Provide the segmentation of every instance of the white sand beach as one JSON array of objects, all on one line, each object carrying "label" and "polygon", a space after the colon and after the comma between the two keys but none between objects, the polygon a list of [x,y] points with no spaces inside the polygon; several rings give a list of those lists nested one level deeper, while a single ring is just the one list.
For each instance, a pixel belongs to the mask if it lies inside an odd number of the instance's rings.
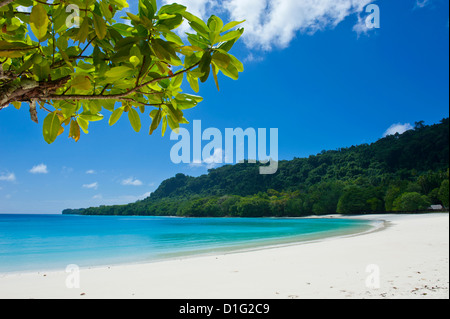
[{"label": "white sand beach", "polygon": [[[280,299],[390,298],[449,298],[449,213],[421,215],[384,215],[357,217],[367,219],[386,221],[386,227],[381,230],[351,237],[330,239],[318,242],[212,256],[203,256],[145,264],[125,265],[80,270],[80,288],[67,288],[66,281],[69,275],[66,271],[55,272],[0,275],[0,299],[17,298],[79,298],[83,299],[96,298],[205,299]],[[376,285],[379,277],[379,289]]]}]

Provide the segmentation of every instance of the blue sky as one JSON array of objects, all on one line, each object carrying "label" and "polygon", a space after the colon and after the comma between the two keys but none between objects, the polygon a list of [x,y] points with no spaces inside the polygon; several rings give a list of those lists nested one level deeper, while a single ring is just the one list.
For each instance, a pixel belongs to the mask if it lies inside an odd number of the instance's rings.
[{"label": "blue sky", "polygon": [[[416,121],[422,120],[429,124],[437,123],[449,114],[449,2],[445,0],[395,0],[387,1],[353,0],[281,1],[269,0],[179,0],[193,12],[207,18],[208,14],[215,13],[225,20],[246,18],[246,34],[232,52],[245,63],[245,71],[237,82],[220,76],[221,91],[217,92],[213,81],[203,85],[199,94],[206,99],[196,108],[185,113],[189,121],[201,120],[203,129],[214,127],[225,133],[225,128],[279,128],[279,159],[289,159],[308,156],[326,150],[377,141],[390,128],[395,131],[409,128]],[[63,134],[53,145],[47,145],[42,136],[42,124],[37,125],[30,121],[28,109],[24,107],[19,111],[11,107],[0,111],[0,213],[60,213],[62,209],[114,204],[125,204],[148,196],[165,179],[180,173],[196,176],[207,173],[207,165],[174,165],[170,159],[170,150],[175,143],[167,133],[163,139],[159,131],[151,137],[145,128],[139,133],[134,132],[125,117],[111,128],[106,121],[90,124],[90,135],[83,135],[78,144]],[[380,7],[381,24],[379,29],[367,30],[362,26],[366,16],[365,7],[373,2]],[[142,126],[148,128],[151,120],[145,115]],[[131,1],[130,12],[136,12],[136,1]],[[109,118],[109,111],[104,111],[105,118]],[[41,122],[46,114],[40,113]]]}]

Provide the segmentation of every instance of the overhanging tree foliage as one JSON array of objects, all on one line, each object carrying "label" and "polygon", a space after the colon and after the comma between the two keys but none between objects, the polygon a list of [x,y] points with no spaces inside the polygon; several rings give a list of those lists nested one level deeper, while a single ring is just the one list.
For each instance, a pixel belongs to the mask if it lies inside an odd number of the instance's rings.
[{"label": "overhanging tree foliage", "polygon": [[[212,15],[206,23],[189,12],[185,6],[173,4],[157,8],[156,0],[140,0],[138,14],[127,13],[125,18],[118,13],[128,6],[126,0],[56,0],[52,2],[25,0],[0,0],[0,110],[11,105],[19,109],[23,102],[28,103],[32,120],[38,123],[37,110],[38,106],[49,113],[43,121],[43,133],[45,141],[52,144],[68,127],[69,137],[78,142],[81,130],[88,134],[89,123],[104,119],[101,113],[104,109],[112,112],[108,123],[113,126],[126,112],[134,131],[141,131],[140,113],[149,113],[152,120],[150,135],[162,124],[163,136],[168,126],[174,131],[187,122],[183,111],[194,107],[202,101],[201,97],[183,93],[181,87],[185,77],[195,92],[199,92],[199,82],[206,83],[211,73],[219,90],[218,75],[220,71],[226,76],[236,80],[243,71],[243,64],[229,52],[245,30],[236,28],[241,22],[231,22],[225,25],[220,18]],[[186,20],[195,32],[187,34],[187,44],[174,31]],[[125,24],[116,21],[122,17],[131,23]],[[117,102],[121,102],[121,106],[116,108]]]}]

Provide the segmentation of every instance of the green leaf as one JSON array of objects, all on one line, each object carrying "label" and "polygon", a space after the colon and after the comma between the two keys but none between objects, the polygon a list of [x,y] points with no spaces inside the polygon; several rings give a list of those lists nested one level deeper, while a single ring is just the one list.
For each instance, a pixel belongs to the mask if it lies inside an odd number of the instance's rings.
[{"label": "green leaf", "polygon": [[[226,51],[221,49],[215,49],[217,50],[214,55],[216,55],[217,55],[216,59],[213,61],[218,65],[226,69],[230,63],[240,72],[244,72],[244,65],[234,56],[230,54]],[[228,61],[227,65],[224,65],[219,62],[226,62],[224,61]],[[213,60],[214,58],[214,56],[213,55]]]},{"label": "green leaf", "polygon": [[239,76],[239,72],[237,68],[232,64],[230,64],[226,69],[219,66],[220,71],[222,71],[222,73],[228,77],[232,78],[234,80],[238,80]]},{"label": "green leaf", "polygon": [[206,40],[197,35],[193,34],[186,33],[188,36],[188,41],[194,46],[199,47],[203,50],[209,49],[210,43]]},{"label": "green leaf", "polygon": [[187,74],[187,79],[192,89],[197,93],[199,92],[199,86],[198,79],[193,77],[189,71]]},{"label": "green leaf", "polygon": [[168,41],[175,43],[180,46],[184,46],[183,40],[176,34],[173,32],[168,32],[164,34],[165,39]]},{"label": "green leaf", "polygon": [[129,6],[127,2],[127,0],[109,0],[113,3],[119,6],[120,9],[124,8],[128,8]]},{"label": "green leaf", "polygon": [[78,42],[82,43],[86,42],[87,39],[89,34],[89,20],[86,16],[81,24],[81,25],[75,37],[74,38],[75,41],[80,41]]},{"label": "green leaf", "polygon": [[226,54],[217,51],[213,54],[212,59],[214,63],[222,68],[227,69],[231,62],[231,58]]},{"label": "green leaf", "polygon": [[223,27],[223,21],[218,17],[214,15],[213,15],[209,18],[208,22],[208,26],[211,32],[216,32],[220,33]]},{"label": "green leaf", "polygon": [[191,27],[205,38],[208,38],[210,30],[208,26],[199,18],[192,14],[188,12],[185,12],[182,14],[184,18],[188,20]]},{"label": "green leaf", "polygon": [[128,117],[131,124],[133,128],[136,132],[140,132],[141,128],[141,121],[138,112],[133,108],[132,107],[128,113]]},{"label": "green leaf", "polygon": [[165,135],[165,134],[167,127],[167,123],[168,125],[167,121],[167,117],[165,117],[163,118],[162,133],[163,138]]},{"label": "green leaf", "polygon": [[124,107],[119,107],[121,108],[116,109],[112,114],[109,120],[109,125],[112,126],[120,119],[124,111]]},{"label": "green leaf", "polygon": [[90,90],[92,86],[89,76],[81,74],[75,76],[72,81],[71,84],[72,87],[78,90],[86,91]]},{"label": "green leaf", "polygon": [[153,1],[153,5],[149,0],[140,0],[139,3],[139,14],[140,16],[144,16],[149,19],[153,19],[154,16],[157,8]]},{"label": "green leaf", "polygon": [[80,128],[82,129],[85,134],[86,134],[90,133],[88,132],[89,122],[80,117],[77,117],[77,123],[78,123]]},{"label": "green leaf", "polygon": [[161,121],[162,116],[162,112],[160,108],[156,113],[153,119],[152,123],[150,127],[150,131],[149,134],[152,135],[153,133],[158,127]]},{"label": "green leaf", "polygon": [[132,20],[131,21],[135,22],[137,25],[141,24],[141,20],[140,17],[129,12],[127,12],[128,17]]},{"label": "green leaf", "polygon": [[43,127],[43,131],[44,139],[48,144],[52,144],[56,139],[58,135],[61,125],[61,123],[58,115],[56,111],[51,113],[44,119]]},{"label": "green leaf", "polygon": [[175,4],[166,5],[162,7],[161,8],[158,13],[158,15],[165,14],[183,14],[186,10],[187,8],[184,6],[179,4],[173,3]]},{"label": "green leaf", "polygon": [[[28,51],[33,48],[33,46],[30,46],[25,43],[19,42],[14,42],[4,41],[0,40],[0,57],[9,57],[7,58],[21,57],[25,54],[23,53]],[[20,50],[23,49],[23,51]]]},{"label": "green leaf", "polygon": [[237,42],[238,38],[235,38],[235,39],[228,41],[225,42],[219,46],[219,49],[221,49],[227,52],[231,50],[235,43]]},{"label": "green leaf", "polygon": [[141,62],[139,58],[136,56],[131,56],[129,59],[130,63],[133,64],[134,67],[137,67],[140,63]]},{"label": "green leaf", "polygon": [[200,62],[199,67],[203,75],[200,79],[201,82],[204,83],[208,80],[210,74],[211,68],[211,64],[212,58],[209,52],[206,52],[203,56]]},{"label": "green leaf", "polygon": [[152,42],[153,48],[155,52],[159,59],[163,60],[168,61],[173,65],[179,66],[183,64],[182,63],[180,59],[176,54],[176,52],[174,46],[175,44],[171,42],[167,42],[160,39],[156,39],[156,40]]},{"label": "green leaf", "polygon": [[212,68],[213,74],[217,89],[218,89],[219,92],[220,90],[220,88],[217,75],[218,73],[218,71],[215,65],[216,64],[212,64]]},{"label": "green leaf", "polygon": [[98,39],[102,40],[106,37],[107,31],[107,27],[105,22],[102,17],[94,13],[93,12],[94,29]]},{"label": "green leaf", "polygon": [[38,78],[39,81],[48,81],[48,78],[50,74],[51,70],[50,71],[50,66],[47,61],[45,61],[39,65],[34,63],[32,71],[34,75]]},{"label": "green leaf", "polygon": [[69,138],[73,138],[77,143],[80,138],[81,133],[80,131],[80,127],[77,121],[72,120],[70,123]]},{"label": "green leaf", "polygon": [[119,67],[114,67],[107,71],[105,74],[106,77],[111,80],[116,80],[125,78],[133,73],[133,69],[129,68],[131,67],[123,66],[117,66]]},{"label": "green leaf", "polygon": [[224,35],[220,37],[219,42],[225,42],[237,39],[239,39],[242,35],[244,31],[244,29],[238,29],[240,30],[231,31]]},{"label": "green leaf", "polygon": [[113,13],[109,10],[109,6],[107,2],[105,1],[101,1],[100,4],[101,12],[103,15],[108,21],[112,19],[113,17]]},{"label": "green leaf", "polygon": [[99,114],[87,114],[83,113],[79,116],[84,120],[85,120],[89,122],[93,122],[103,120],[103,115]]},{"label": "green leaf", "polygon": [[167,118],[169,127],[176,133],[178,134],[179,132],[180,123],[173,120],[172,117],[168,116]]},{"label": "green leaf", "polygon": [[225,25],[221,31],[221,33],[227,32],[228,31],[240,24],[244,23],[247,20],[242,20],[244,21],[236,22],[238,21],[231,22],[226,25]]},{"label": "green leaf", "polygon": [[33,5],[32,11],[30,15],[30,26],[33,33],[39,41],[39,42],[43,42],[45,39],[47,34],[48,28],[49,20],[47,12],[42,4],[38,4],[34,6]]},{"label": "green leaf", "polygon": [[37,54],[35,54],[32,56],[24,63],[22,65],[18,70],[17,73],[19,73],[19,74],[27,70],[32,66],[34,62],[35,56],[39,55]]},{"label": "green leaf", "polygon": [[179,110],[174,108],[172,104],[168,104],[166,105],[168,113],[173,119],[175,119],[178,123],[183,117],[183,112]]}]

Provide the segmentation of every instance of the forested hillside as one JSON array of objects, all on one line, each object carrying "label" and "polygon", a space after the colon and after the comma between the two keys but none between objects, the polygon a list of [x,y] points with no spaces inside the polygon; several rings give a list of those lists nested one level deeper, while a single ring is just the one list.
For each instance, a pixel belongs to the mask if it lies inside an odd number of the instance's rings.
[{"label": "forested hillside", "polygon": [[181,216],[201,217],[210,216],[260,217],[265,216],[290,217],[336,213],[351,214],[391,212],[406,212],[423,211],[433,204],[449,205],[449,119],[443,119],[440,124],[426,126],[421,122],[416,123],[416,128],[401,135],[389,136],[369,145],[362,145],[326,152],[313,156],[280,162],[278,173],[274,175],[260,175],[258,165],[245,163],[225,166],[210,170],[208,174],[195,178],[180,174],[163,182],[160,186],[149,198],[132,204],[120,206],[104,206],[96,208],[65,210],[64,214]]}]

